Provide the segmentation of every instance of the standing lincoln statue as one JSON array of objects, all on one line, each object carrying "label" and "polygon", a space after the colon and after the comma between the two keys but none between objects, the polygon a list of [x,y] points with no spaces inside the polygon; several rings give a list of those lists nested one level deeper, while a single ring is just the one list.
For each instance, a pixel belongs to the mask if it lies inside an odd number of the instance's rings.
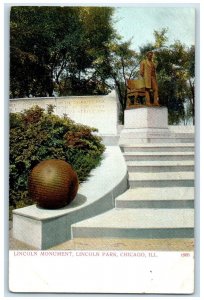
[{"label": "standing lincoln statue", "polygon": [[140,75],[144,78],[145,86],[145,91],[146,105],[148,106],[152,105],[150,103],[150,89],[154,90],[153,91],[154,97],[154,104],[155,106],[159,106],[158,97],[158,86],[156,78],[156,69],[155,65],[152,60],[153,56],[153,52],[151,51],[150,51],[146,53],[147,58],[142,61],[140,65]]}]

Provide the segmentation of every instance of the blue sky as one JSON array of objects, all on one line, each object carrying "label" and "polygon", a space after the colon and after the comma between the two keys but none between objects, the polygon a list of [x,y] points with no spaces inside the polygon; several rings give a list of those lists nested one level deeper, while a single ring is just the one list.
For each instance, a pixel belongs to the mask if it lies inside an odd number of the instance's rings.
[{"label": "blue sky", "polygon": [[143,7],[129,6],[125,7],[124,6],[116,8],[114,19],[114,25],[118,33],[123,37],[123,41],[133,38],[132,41],[132,49],[138,51],[140,46],[150,42],[154,42],[153,30],[160,30],[163,28],[168,28],[168,35],[167,33],[169,39],[168,44],[172,44],[175,40],[179,40],[188,46],[195,44],[195,9],[189,7],[185,8],[177,7]]}]

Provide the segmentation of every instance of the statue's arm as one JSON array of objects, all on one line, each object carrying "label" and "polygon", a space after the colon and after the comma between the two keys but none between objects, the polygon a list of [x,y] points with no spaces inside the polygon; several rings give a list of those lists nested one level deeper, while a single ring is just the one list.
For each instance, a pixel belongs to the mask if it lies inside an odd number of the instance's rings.
[{"label": "statue's arm", "polygon": [[143,60],[140,64],[140,74],[143,78],[144,74],[144,62]]}]

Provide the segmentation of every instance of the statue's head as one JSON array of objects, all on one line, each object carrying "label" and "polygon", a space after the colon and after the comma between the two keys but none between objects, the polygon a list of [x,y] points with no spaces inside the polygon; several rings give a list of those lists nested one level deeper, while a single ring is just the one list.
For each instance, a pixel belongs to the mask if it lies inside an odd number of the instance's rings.
[{"label": "statue's head", "polygon": [[153,56],[154,52],[153,54],[153,51],[148,51],[146,54],[147,58],[151,60]]}]

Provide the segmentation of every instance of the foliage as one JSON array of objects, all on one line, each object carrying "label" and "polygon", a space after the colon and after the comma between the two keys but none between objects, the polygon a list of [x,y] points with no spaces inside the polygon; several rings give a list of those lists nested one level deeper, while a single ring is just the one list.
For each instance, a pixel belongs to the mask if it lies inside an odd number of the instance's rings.
[{"label": "foliage", "polygon": [[62,118],[52,114],[52,107],[49,107],[49,113],[47,113],[41,108],[37,106],[20,113],[11,113],[10,116],[10,204],[14,209],[32,203],[28,198],[27,185],[28,175],[32,168],[42,160],[55,158],[64,160],[71,164],[75,170],[78,176],[80,182],[85,181],[91,170],[99,164],[102,158],[102,154],[105,148],[101,142],[101,138],[92,133],[98,130],[82,125],[76,124],[70,119],[66,117]]},{"label": "foliage", "polygon": [[94,64],[95,59],[106,51],[107,45],[114,34],[111,18],[113,13],[114,8],[104,7],[88,7],[52,6],[48,7],[44,6],[17,6],[11,8],[10,25],[10,92],[12,98],[18,97],[41,96],[52,96],[54,91],[62,95],[77,94],[77,95],[90,93],[94,90],[96,94],[101,92],[99,83],[101,78],[97,78],[97,73]]}]

